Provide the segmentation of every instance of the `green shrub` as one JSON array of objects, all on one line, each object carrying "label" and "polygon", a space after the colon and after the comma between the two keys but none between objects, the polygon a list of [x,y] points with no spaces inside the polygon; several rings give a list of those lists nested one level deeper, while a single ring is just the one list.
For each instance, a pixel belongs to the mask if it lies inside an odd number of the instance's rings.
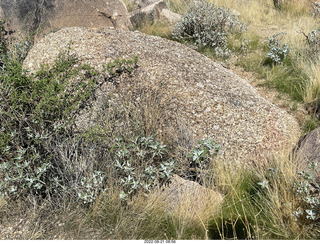
[{"label": "green shrub", "polygon": [[70,138],[76,138],[73,120],[78,110],[83,107],[94,94],[97,77],[93,69],[83,66],[76,67],[77,59],[71,55],[61,54],[52,69],[44,67],[34,75],[28,77],[23,70],[20,62],[9,57],[6,58],[0,74],[0,155],[1,161],[0,173],[4,180],[1,182],[0,189],[2,194],[7,195],[24,196],[30,194],[44,196],[59,191],[68,184],[71,174],[66,168],[65,162],[60,159],[56,149],[61,142]]},{"label": "green shrub", "polygon": [[127,73],[131,74],[133,71],[133,70],[137,68],[138,57],[136,56],[132,59],[121,59],[117,58],[112,62],[108,63],[106,67],[105,68],[108,73],[109,77],[109,81],[123,73]]},{"label": "green shrub", "polygon": [[244,31],[245,27],[239,20],[237,16],[232,13],[230,9],[223,7],[218,7],[214,4],[203,1],[197,1],[191,5],[191,6],[187,13],[183,17],[174,27],[172,34],[172,38],[193,43],[196,48],[201,48],[208,47],[213,48],[217,57],[228,58],[231,52],[228,48],[228,38],[235,33],[240,33]]},{"label": "green shrub", "polygon": [[[0,176],[4,179],[0,183],[0,195],[5,196],[24,197],[30,194],[34,196],[57,196],[65,194],[72,195],[85,204],[91,204],[100,193],[104,192],[109,170],[113,171],[113,175],[124,190],[120,197],[124,200],[141,190],[147,193],[154,185],[164,183],[172,176],[175,165],[168,155],[166,147],[152,137],[139,136],[133,137],[118,137],[113,145],[114,138],[97,125],[98,133],[92,128],[88,128],[84,132],[80,132],[76,125],[75,120],[79,111],[85,107],[89,106],[94,99],[96,89],[104,82],[116,82],[118,76],[125,74],[131,74],[137,66],[138,57],[131,60],[123,59],[116,59],[105,67],[105,73],[99,73],[93,68],[87,65],[79,65],[76,56],[70,54],[70,50],[61,53],[52,67],[43,66],[36,74],[27,76],[21,65],[20,61],[7,56],[3,65],[0,80]],[[101,162],[112,159],[115,165],[110,162]]]}]

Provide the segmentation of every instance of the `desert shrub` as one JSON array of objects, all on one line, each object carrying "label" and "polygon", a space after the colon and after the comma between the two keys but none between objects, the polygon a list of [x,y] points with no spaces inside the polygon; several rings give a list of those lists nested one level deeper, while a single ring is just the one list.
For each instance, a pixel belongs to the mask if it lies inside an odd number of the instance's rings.
[{"label": "desert shrub", "polygon": [[131,74],[136,67],[137,69],[138,56],[136,56],[132,59],[121,59],[117,58],[112,62],[109,63],[104,67],[107,72],[109,76],[109,81],[113,81],[111,80],[124,73],[126,73]]},{"label": "desert shrub", "polygon": [[28,77],[22,69],[22,64],[17,60],[7,57],[0,73],[0,125],[0,154],[1,162],[0,173],[3,180],[0,186],[1,194],[12,196],[24,196],[28,194],[43,196],[57,192],[69,181],[70,172],[66,169],[64,162],[59,160],[55,149],[62,142],[71,138],[75,138],[75,128],[72,120],[79,109],[92,97],[97,79],[96,74],[92,69],[86,66],[75,67],[77,59],[69,55],[61,54],[52,69],[44,67],[34,75]]},{"label": "desert shrub", "polygon": [[[269,196],[269,200],[265,199],[271,203],[272,201],[272,195],[276,192],[285,191],[283,199],[277,199],[278,203],[282,206],[281,213],[276,215],[283,217],[278,219],[278,223],[283,222],[284,224],[290,221],[294,222],[289,226],[288,231],[292,228],[290,235],[295,235],[293,226],[295,225],[299,228],[309,230],[305,233],[301,233],[302,238],[309,238],[317,234],[319,228],[320,212],[319,182],[319,173],[317,169],[318,162],[313,162],[309,164],[309,170],[305,170],[297,173],[295,172],[289,175],[284,172],[282,168],[276,167],[269,168],[265,179],[257,184],[261,187],[262,192],[265,192],[266,196]],[[275,222],[268,228],[275,228]],[[272,208],[270,208],[269,213],[270,216],[272,212]],[[274,205],[274,203],[270,206]]]},{"label": "desert shrub", "polygon": [[165,145],[162,144],[156,140],[151,136],[146,137],[142,136],[136,136],[134,139],[128,140],[128,138],[117,138],[116,142],[113,148],[114,152],[115,164],[114,163],[117,173],[117,178],[123,190],[120,195],[120,198],[125,201],[139,191],[147,193],[157,184],[162,184],[168,181],[174,173],[175,163],[169,156]]},{"label": "desert shrub", "polygon": [[85,64],[80,66],[76,56],[70,54],[70,49],[61,53],[52,67],[44,66],[34,74],[28,76],[22,68],[22,61],[25,53],[21,56],[12,56],[9,51],[3,56],[0,77],[0,175],[3,180],[0,183],[0,192],[1,196],[24,197],[30,194],[41,197],[65,194],[69,193],[75,195],[86,204],[93,201],[95,196],[103,189],[102,184],[106,175],[100,171],[98,165],[100,144],[87,140],[83,133],[79,132],[75,123],[75,119],[80,109],[90,105],[94,99],[95,90],[104,82],[112,82],[114,78],[124,73],[130,73],[137,62],[137,58],[130,60],[121,60],[117,59],[106,67],[106,74],[100,74],[93,68]]},{"label": "desert shrub", "polygon": [[302,224],[306,225],[311,226],[311,229],[315,229],[320,227],[320,198],[319,194],[320,188],[320,172],[317,170],[318,162],[313,162],[309,164],[309,170],[306,170],[299,172],[298,180],[295,181],[293,187],[295,194],[298,199],[298,203],[296,209],[293,214],[297,222],[302,225]]},{"label": "desert shrub", "polygon": [[216,155],[220,149],[220,145],[210,139],[204,139],[198,141],[198,145],[192,150],[192,152],[187,156],[192,159],[192,164],[196,167],[203,168],[203,169],[208,167],[209,160],[211,156]]},{"label": "desert shrub", "polygon": [[[141,190],[147,193],[155,185],[164,183],[172,176],[175,165],[173,160],[169,157],[166,147],[151,136],[140,135],[138,131],[127,133],[115,138],[97,125],[96,128],[79,129],[75,122],[80,109],[90,106],[95,97],[95,91],[104,82],[110,82],[117,85],[117,78],[123,74],[131,74],[137,66],[138,58],[130,59],[117,59],[106,65],[104,72],[100,73],[86,64],[80,65],[75,55],[71,55],[69,49],[65,52],[61,52],[52,68],[44,66],[33,75],[26,75],[19,60],[7,56],[5,65],[2,67],[0,89],[0,175],[3,179],[0,183],[0,195],[12,197],[41,196],[39,197],[70,195],[85,204],[93,203],[98,195],[106,191],[106,182],[110,174],[123,190],[120,197],[125,200]],[[122,117],[119,113],[114,117]]]},{"label": "desert shrub", "polygon": [[209,164],[213,157],[217,155],[220,149],[220,145],[218,144],[214,141],[210,139],[204,139],[198,141],[198,145],[193,148],[192,152],[187,155],[191,162],[190,163],[190,167],[195,171],[195,175],[191,177],[196,180],[201,182],[202,181],[204,176],[204,172],[209,169],[208,168]]},{"label": "desert shrub", "polygon": [[276,64],[281,64],[288,54],[290,49],[287,43],[281,44],[281,42],[280,37],[286,34],[284,33],[279,33],[272,36],[267,39],[267,45],[269,49],[269,51],[267,54],[267,59],[273,63]]},{"label": "desert shrub", "polygon": [[307,52],[308,55],[313,58],[317,58],[319,57],[320,47],[320,28],[318,29],[312,30],[311,32],[307,34],[303,32],[302,33],[305,37],[306,41],[308,45]]},{"label": "desert shrub", "polygon": [[9,57],[16,60],[21,63],[23,62],[32,46],[32,44],[30,40],[26,39],[22,41],[13,41],[10,45],[10,52],[8,52]]},{"label": "desert shrub", "polygon": [[192,42],[196,48],[208,47],[213,48],[217,57],[228,58],[231,52],[228,47],[228,38],[235,33],[240,33],[244,31],[245,27],[239,20],[237,16],[232,13],[230,9],[223,7],[218,7],[214,4],[203,1],[196,1],[190,8],[180,21],[175,25],[172,34],[172,38],[184,41]]},{"label": "desert shrub", "polygon": [[313,16],[316,17],[320,17],[320,2],[313,2],[313,7],[312,5],[313,9]]}]

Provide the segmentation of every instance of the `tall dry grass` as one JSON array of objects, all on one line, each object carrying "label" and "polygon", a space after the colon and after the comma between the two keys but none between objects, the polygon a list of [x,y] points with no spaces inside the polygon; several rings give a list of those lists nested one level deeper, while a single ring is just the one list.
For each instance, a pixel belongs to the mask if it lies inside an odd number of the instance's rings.
[{"label": "tall dry grass", "polygon": [[258,240],[275,239],[311,239],[315,237],[316,230],[311,230],[312,227],[305,223],[300,223],[295,220],[293,214],[298,208],[300,199],[295,191],[294,182],[299,182],[297,165],[288,156],[288,152],[284,152],[271,160],[267,160],[260,167],[252,169],[240,165],[236,167],[225,161],[215,162],[214,173],[214,181],[215,187],[224,193],[224,202],[222,207],[209,223],[209,237],[216,239],[254,239]]},{"label": "tall dry grass", "polygon": [[[300,239],[312,237],[307,226],[299,225],[294,219],[292,215],[298,201],[297,197],[291,189],[292,183],[297,177],[297,169],[294,162],[289,159],[288,152],[284,152],[281,156],[271,161],[263,162],[263,166],[251,170],[241,164],[236,165],[230,162],[220,160],[212,162],[211,168],[204,180],[204,184],[207,188],[221,192],[224,196],[224,202],[221,207],[212,202],[212,208],[200,214],[194,219],[187,218],[185,212],[189,205],[187,201],[183,202],[178,210],[172,214],[167,212],[162,200],[157,194],[152,194],[148,197],[140,193],[127,203],[123,203],[119,197],[122,188],[115,181],[111,172],[108,176],[107,193],[100,195],[91,207],[85,207],[74,204],[73,200],[66,198],[54,206],[48,203],[28,205],[22,202],[10,206],[10,202],[0,199],[0,218],[2,223],[15,226],[16,218],[22,217],[30,222],[23,222],[26,227],[21,238],[42,239],[171,239],[208,239],[216,237],[223,239],[237,239],[241,238],[254,239]],[[305,6],[296,1],[291,1],[290,5],[282,12],[274,8],[272,0],[232,0],[228,1],[218,0],[211,1],[234,9],[239,11],[241,20],[249,24],[251,31],[262,38],[283,31],[287,32],[284,41],[290,44],[294,56],[298,58],[299,52],[294,53],[306,44],[300,30],[308,32],[317,26],[317,21],[305,11]],[[129,135],[138,123],[143,123],[145,127],[137,129],[149,135],[154,134],[162,141],[170,141],[163,133],[161,124],[163,117],[158,106],[158,94],[150,95],[149,90],[141,89],[140,97],[143,98],[140,103],[133,103],[129,99],[122,102],[127,106],[120,106],[115,109],[109,107],[105,114],[109,117],[100,117],[100,123],[115,134]],[[296,59],[297,63],[310,79],[305,89],[305,102],[312,102],[320,97],[320,62],[309,62],[306,55]],[[159,35],[164,35],[169,32],[171,27],[165,26],[146,26],[144,32]],[[179,13],[185,12],[189,2],[182,0],[170,0],[169,7]],[[189,150],[183,145],[176,145],[178,149],[176,154],[178,163],[185,164],[184,154]],[[278,178],[267,178],[269,168],[277,169]],[[266,188],[262,190],[258,183],[267,179],[269,183]]]},{"label": "tall dry grass", "polygon": [[[301,96],[306,104],[314,102],[320,98],[319,87],[319,60],[315,59],[311,60],[307,51],[309,48],[303,33],[307,34],[319,27],[318,19],[313,16],[313,1],[307,0],[290,0],[285,3],[281,9],[276,9],[273,4],[273,1],[251,0],[236,1],[236,0],[225,1],[221,0],[210,0],[212,2],[235,9],[239,11],[241,20],[248,24],[248,32],[260,36],[262,43],[265,38],[281,32],[287,33],[283,37],[281,41],[289,44],[290,50],[291,61],[293,65],[300,68],[302,73],[301,77],[307,76],[307,79],[301,79]],[[271,72],[267,75],[278,75]],[[272,76],[268,78],[272,81]]]},{"label": "tall dry grass", "polygon": [[300,58],[302,59],[298,59],[298,64],[301,68],[307,75],[309,78],[306,82],[304,93],[304,102],[307,104],[311,104],[316,103],[320,96],[320,61],[316,60],[312,60],[309,58]]}]

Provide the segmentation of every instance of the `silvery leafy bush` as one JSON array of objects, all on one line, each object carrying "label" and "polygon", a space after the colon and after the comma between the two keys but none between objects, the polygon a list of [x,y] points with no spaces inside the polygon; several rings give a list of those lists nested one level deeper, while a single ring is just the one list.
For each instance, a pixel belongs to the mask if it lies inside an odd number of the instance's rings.
[{"label": "silvery leafy bush", "polygon": [[299,206],[293,214],[296,220],[302,222],[307,223],[313,225],[319,225],[320,215],[320,194],[319,196],[320,188],[319,182],[320,172],[317,171],[318,162],[313,162],[309,164],[309,170],[305,171],[299,172],[299,181],[294,183],[294,188],[296,196],[298,196],[299,200]]},{"label": "silvery leafy bush", "polygon": [[[191,161],[191,168],[200,169],[200,171],[208,169],[209,163],[213,156],[217,155],[221,148],[221,146],[214,141],[210,139],[203,139],[198,141],[198,145],[193,149],[191,153],[187,155],[188,157]],[[201,177],[201,172],[200,174],[197,170],[197,174],[196,176],[197,178]]]},{"label": "silvery leafy bush", "polygon": [[8,51],[8,55],[10,55],[10,58],[15,59],[19,62],[23,62],[32,46],[30,41],[28,40],[26,40],[22,42],[17,42],[11,43],[11,47],[9,53]]},{"label": "silvery leafy bush", "polygon": [[93,203],[97,196],[106,190],[103,185],[105,177],[106,177],[104,173],[99,171],[93,171],[91,175],[87,176],[83,176],[80,181],[80,185],[77,190],[77,196],[84,204]]},{"label": "silvery leafy bush", "polygon": [[267,41],[267,45],[269,49],[269,51],[267,54],[267,58],[273,62],[275,64],[281,64],[288,54],[290,50],[289,46],[287,43],[281,44],[281,40],[280,38],[286,33],[279,33],[270,37],[265,41]]},{"label": "silvery leafy bush", "polygon": [[246,55],[249,51],[249,50],[251,47],[251,40],[247,39],[247,37],[243,37],[242,41],[241,42],[240,49],[240,53]]},{"label": "silvery leafy bush", "polygon": [[214,141],[210,139],[203,139],[198,141],[198,144],[188,156],[196,166],[202,168],[206,168],[208,165],[208,161],[210,158],[218,153],[221,147],[221,146]]},{"label": "silvery leafy bush", "polygon": [[320,28],[318,29],[312,30],[310,33],[306,34],[303,31],[302,33],[305,37],[308,45],[307,54],[314,58],[319,58],[320,46]]},{"label": "silvery leafy bush", "polygon": [[231,10],[225,7],[219,7],[214,4],[203,1],[195,1],[192,5],[189,10],[174,27],[172,33],[173,38],[180,40],[192,42],[196,48],[209,47],[213,48],[215,50],[216,56],[221,57],[225,59],[230,56],[231,51],[228,48],[228,39],[232,34],[244,32],[245,26],[240,22],[237,16],[233,14]]},{"label": "silvery leafy bush", "polygon": [[[108,150],[102,150],[103,145],[99,144],[99,140],[88,140],[86,135],[78,130],[75,121],[80,109],[90,106],[95,97],[95,91],[102,82],[111,82],[114,77],[130,71],[137,59],[131,60],[117,60],[109,65],[111,73],[101,74],[87,64],[79,65],[77,57],[71,54],[69,49],[61,53],[52,67],[44,66],[34,74],[27,75],[22,68],[22,60],[12,56],[7,52],[1,57],[0,74],[0,197],[7,197],[11,199],[25,199],[30,196],[40,199],[48,197],[57,197],[66,195],[75,197],[86,204],[93,202],[97,195],[105,190],[105,175],[101,168],[102,154],[111,154]],[[151,152],[156,153],[161,149],[157,148]]]},{"label": "silvery leafy bush", "polygon": [[162,144],[150,136],[145,137],[143,136],[136,136],[135,138],[130,140],[123,138],[117,138],[114,148],[115,154],[115,161],[114,166],[117,172],[117,177],[123,190],[120,195],[121,200],[126,200],[137,192],[142,191],[147,194],[154,186],[163,184],[169,181],[173,174],[174,173],[175,165],[174,161],[168,156],[168,152],[165,145]]},{"label": "silvery leafy bush", "polygon": [[312,226],[317,225],[319,226],[320,214],[320,187],[319,183],[320,177],[320,172],[317,171],[318,162],[313,162],[308,165],[309,166],[309,170],[302,171],[298,173],[297,178],[284,179],[288,176],[283,175],[285,174],[278,168],[269,168],[265,179],[257,183],[261,189],[266,190],[266,194],[268,191],[268,189],[281,185],[286,184],[287,190],[291,192],[293,197],[291,202],[283,202],[282,205],[290,207],[292,216],[298,224],[304,225],[308,225]]},{"label": "silvery leafy bush", "polygon": [[316,17],[320,17],[320,2],[313,2],[313,16]]}]

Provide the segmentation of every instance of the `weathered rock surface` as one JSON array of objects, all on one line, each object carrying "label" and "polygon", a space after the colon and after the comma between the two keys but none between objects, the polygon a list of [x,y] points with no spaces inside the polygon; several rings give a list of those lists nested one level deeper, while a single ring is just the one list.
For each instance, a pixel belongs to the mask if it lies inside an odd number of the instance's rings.
[{"label": "weathered rock surface", "polygon": [[319,162],[319,164],[316,171],[320,172],[320,127],[307,134],[300,142],[295,152],[295,160],[298,165],[298,169],[301,170],[305,170],[309,171],[308,167],[309,163],[315,162]]},{"label": "weathered rock surface", "polygon": [[164,23],[168,23],[173,25],[177,23],[181,18],[182,16],[179,14],[173,12],[168,9],[163,9],[160,13],[160,15],[159,22]]},{"label": "weathered rock surface", "polygon": [[[210,138],[221,144],[222,150],[219,156],[235,160],[240,160],[244,162],[257,161],[268,156],[272,156],[286,148],[291,149],[298,139],[299,127],[293,117],[261,97],[252,86],[229,70],[224,68],[203,55],[179,43],[137,32],[130,32],[112,29],[90,30],[83,28],[66,28],[55,33],[50,34],[38,42],[29,53],[23,66],[33,72],[39,69],[41,64],[46,63],[53,64],[60,50],[66,49],[72,40],[72,51],[77,54],[82,62],[88,63],[101,70],[103,65],[108,63],[116,58],[131,58],[135,55],[139,56],[138,68],[132,76],[126,79],[128,94],[133,94],[139,90],[150,91],[156,90],[160,95],[158,101],[164,119],[159,126],[159,131],[169,139],[173,145],[182,144],[186,141],[193,144],[197,139]],[[104,94],[99,94],[98,99]],[[86,122],[87,127],[91,124]]]},{"label": "weathered rock surface", "polygon": [[129,12],[132,12],[145,7],[154,3],[154,2],[158,2],[160,0],[126,0],[126,4]]},{"label": "weathered rock surface", "polygon": [[80,26],[83,27],[113,27],[119,29],[124,29],[128,30],[132,27],[126,7],[122,0],[2,0],[0,3],[0,18],[8,20],[8,29],[19,31],[23,34],[31,34],[36,31],[40,37],[44,34],[46,34],[52,31],[56,31],[64,27]]},{"label": "weathered rock surface", "polygon": [[156,192],[159,198],[163,199],[163,203],[166,209],[169,213],[181,215],[185,217],[198,219],[200,217],[207,215],[208,213],[213,214],[221,205],[223,198],[221,194],[210,189],[204,187],[197,183],[193,181],[186,180],[182,178],[175,174],[172,179],[170,184],[162,190]]},{"label": "weathered rock surface", "polygon": [[149,2],[147,6],[146,4],[145,6],[130,12],[130,19],[132,24],[137,27],[142,26],[147,23],[166,22],[173,24],[177,22],[181,17],[179,14],[174,13],[168,9],[168,7],[166,3],[162,0],[157,0],[155,1]]}]

